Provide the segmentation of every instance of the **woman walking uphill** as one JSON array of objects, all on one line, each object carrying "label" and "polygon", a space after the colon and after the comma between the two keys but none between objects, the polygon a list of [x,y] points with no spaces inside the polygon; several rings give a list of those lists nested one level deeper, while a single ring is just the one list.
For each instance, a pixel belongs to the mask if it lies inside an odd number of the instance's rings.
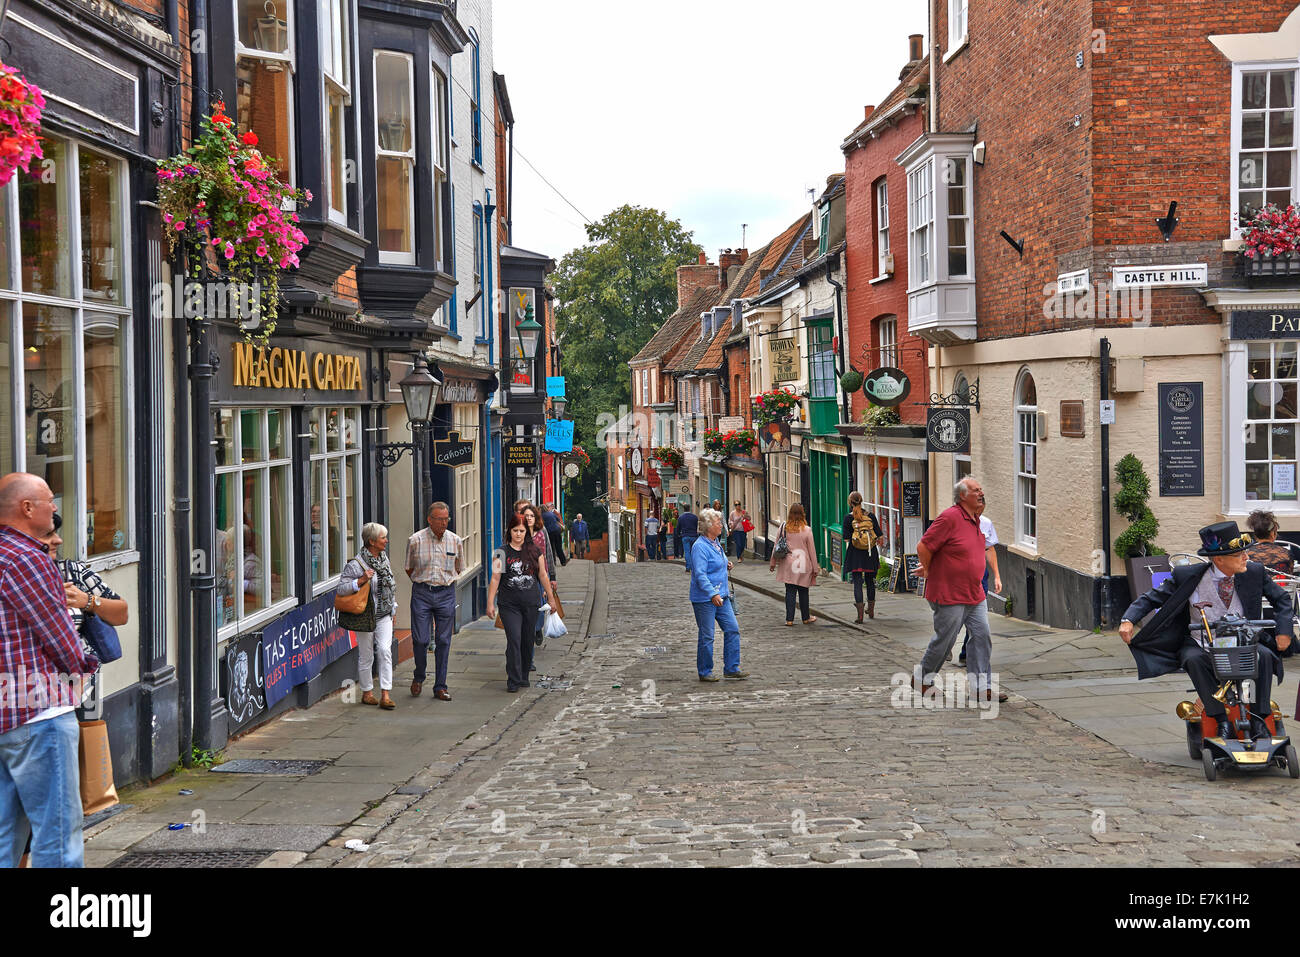
[{"label": "woman walking uphill", "polygon": [[792,626],[797,598],[803,623],[812,624],[818,619],[809,615],[809,588],[815,584],[819,569],[812,532],[807,523],[802,506],[796,503],[790,506],[787,521],[782,527],[781,534],[788,546],[788,553],[779,560],[775,549],[770,564],[770,569],[777,570],[777,579],[785,585],[786,626]]},{"label": "woman walking uphill", "polygon": [[864,622],[864,578],[866,585],[866,599],[865,608],[867,617],[874,619],[875,581],[879,566],[879,555],[877,542],[883,532],[875,516],[862,510],[862,494],[854,490],[850,495],[848,501],[850,509],[844,520],[842,534],[846,549],[844,568],[850,575],[853,585],[858,624]]},{"label": "woman walking uphill", "polygon": [[[391,647],[395,605],[393,572],[387,555],[388,529],[379,523],[368,523],[362,527],[363,548],[343,569],[337,591],[344,596],[354,594],[367,582],[371,582],[371,591],[365,611],[359,614],[340,612],[338,620],[341,627],[357,633],[359,655],[358,662],[358,680],[363,693],[361,703],[365,705],[377,705],[385,710],[394,710],[395,704],[391,697],[393,674]],[[377,651],[379,662],[380,700],[374,698],[372,668]]]},{"label": "woman walking uphill", "polygon": [[701,681],[714,682],[720,680],[713,672],[713,651],[715,623],[723,629],[724,678],[737,680],[748,678],[748,673],[740,670],[740,635],[731,598],[728,574],[730,566],[719,539],[725,520],[719,510],[703,509],[699,516],[700,535],[695,541],[687,560],[690,577],[690,596],[698,628],[697,657],[697,672]]},{"label": "woman walking uphill", "polygon": [[511,693],[530,686],[529,675],[534,652],[534,632],[538,609],[539,588],[548,596],[554,607],[558,608],[545,557],[535,542],[523,515],[516,513],[508,522],[506,544],[494,562],[488,593],[487,615],[495,618],[499,612],[506,634],[507,691]]}]

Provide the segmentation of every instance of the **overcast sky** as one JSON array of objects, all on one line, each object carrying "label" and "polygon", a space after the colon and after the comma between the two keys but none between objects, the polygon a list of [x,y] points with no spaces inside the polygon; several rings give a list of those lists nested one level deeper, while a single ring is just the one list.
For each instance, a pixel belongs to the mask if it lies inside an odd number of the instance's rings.
[{"label": "overcast sky", "polygon": [[[820,192],[828,175],[844,170],[839,144],[862,119],[865,104],[879,104],[894,87],[907,57],[907,35],[926,32],[927,0],[785,0],[661,0],[652,4],[610,0],[494,0],[494,69],[505,75],[516,122],[513,223],[515,244],[556,258],[586,242],[583,215],[594,222],[621,204],[656,207],[682,223],[715,261],[720,248],[741,246],[743,223],[748,223],[746,247],[757,250],[808,209],[810,187]],[[576,212],[528,166],[528,161],[581,213]]]}]

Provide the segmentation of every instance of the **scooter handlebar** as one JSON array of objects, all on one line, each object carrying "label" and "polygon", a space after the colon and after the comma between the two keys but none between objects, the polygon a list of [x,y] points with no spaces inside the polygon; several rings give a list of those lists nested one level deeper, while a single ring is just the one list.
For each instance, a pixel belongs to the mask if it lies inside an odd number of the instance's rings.
[{"label": "scooter handlebar", "polygon": [[[1277,621],[1271,620],[1244,620],[1236,624],[1244,624],[1260,628],[1276,628]],[[1205,631],[1205,626],[1200,623],[1192,623],[1189,630],[1196,631]],[[1217,621],[1210,626],[1212,630],[1218,623]]]}]

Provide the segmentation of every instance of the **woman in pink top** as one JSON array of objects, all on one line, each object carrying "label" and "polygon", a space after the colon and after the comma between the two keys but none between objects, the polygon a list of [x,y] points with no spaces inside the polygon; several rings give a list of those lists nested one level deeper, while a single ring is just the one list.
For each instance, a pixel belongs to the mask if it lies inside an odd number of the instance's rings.
[{"label": "woman in pink top", "polygon": [[807,523],[802,506],[796,503],[790,506],[787,521],[783,527],[789,551],[777,570],[778,560],[774,554],[769,568],[777,571],[777,580],[785,584],[786,625],[792,627],[797,597],[803,624],[815,623],[817,619],[809,615],[809,587],[815,584],[819,569],[812,532]]}]

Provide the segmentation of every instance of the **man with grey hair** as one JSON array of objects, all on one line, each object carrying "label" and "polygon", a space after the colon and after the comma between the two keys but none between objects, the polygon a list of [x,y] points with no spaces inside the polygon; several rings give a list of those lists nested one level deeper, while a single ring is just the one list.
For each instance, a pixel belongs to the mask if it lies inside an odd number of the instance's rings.
[{"label": "man with grey hair", "polygon": [[432,630],[435,646],[435,698],[450,702],[451,696],[445,684],[456,611],[456,584],[464,568],[463,540],[448,528],[450,513],[449,506],[443,502],[434,502],[427,511],[428,526],[409,538],[405,569],[413,584],[411,603],[412,638],[415,672],[410,690],[412,696],[419,697],[427,672],[427,652]]},{"label": "man with grey hair", "polygon": [[946,659],[963,627],[969,627],[971,636],[967,651],[967,673],[981,699],[990,700],[995,693],[999,702],[1007,701],[1005,693],[992,688],[991,665],[991,642],[985,597],[981,584],[986,562],[985,538],[980,525],[985,499],[981,484],[968,475],[954,487],[955,504],[941,513],[926,531],[916,549],[922,567],[916,573],[926,581],[925,596],[933,612],[934,634],[912,679],[912,686],[924,695],[933,685],[935,675]]},{"label": "man with grey hair", "polygon": [[590,533],[588,524],[584,521],[582,513],[578,513],[570,528],[571,539],[574,549],[575,558],[585,559],[589,549]]},{"label": "man with grey hair", "polygon": [[32,837],[31,866],[36,867],[81,867],[83,863],[82,815],[78,769],[79,727],[74,711],[80,700],[79,691],[100,663],[84,650],[72,627],[61,577],[41,540],[54,532],[55,497],[43,478],[23,472],[0,477],[0,674],[6,677],[7,688],[0,688],[0,866],[17,867],[30,831]]}]

